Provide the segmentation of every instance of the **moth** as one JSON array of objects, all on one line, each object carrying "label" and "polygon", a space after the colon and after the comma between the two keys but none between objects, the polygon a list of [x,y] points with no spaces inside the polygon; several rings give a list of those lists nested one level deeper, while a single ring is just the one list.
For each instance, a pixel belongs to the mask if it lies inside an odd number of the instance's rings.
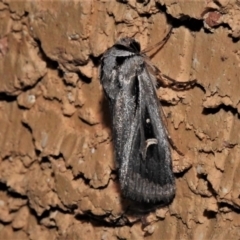
[{"label": "moth", "polygon": [[124,196],[129,199],[141,203],[163,205],[169,204],[173,199],[175,195],[175,180],[172,168],[172,162],[168,137],[161,115],[160,110],[161,105],[156,93],[157,80],[155,75],[156,69],[144,53],[141,51],[139,42],[132,38],[126,37],[119,40],[103,54],[100,69],[100,80],[109,103],[112,121],[112,128],[116,159],[119,168],[118,172],[121,189]]}]

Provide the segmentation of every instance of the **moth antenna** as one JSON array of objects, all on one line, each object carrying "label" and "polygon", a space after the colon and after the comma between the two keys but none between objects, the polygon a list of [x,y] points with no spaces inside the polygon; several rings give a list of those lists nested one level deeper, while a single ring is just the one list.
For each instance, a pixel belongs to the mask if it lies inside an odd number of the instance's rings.
[{"label": "moth antenna", "polygon": [[163,48],[163,47],[166,43],[170,36],[172,32],[173,27],[171,26],[168,32],[164,38],[159,42],[158,42],[155,44],[144,49],[142,52],[144,54],[156,48],[157,48],[155,52],[149,56],[150,58],[155,55],[155,53]]}]

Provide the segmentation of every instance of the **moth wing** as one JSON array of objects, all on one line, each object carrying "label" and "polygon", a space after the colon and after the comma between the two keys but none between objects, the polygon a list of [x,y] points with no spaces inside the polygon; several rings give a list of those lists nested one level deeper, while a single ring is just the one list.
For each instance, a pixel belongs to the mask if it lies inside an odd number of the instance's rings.
[{"label": "moth wing", "polygon": [[137,100],[137,94],[135,94],[136,88],[136,81],[137,83],[136,73],[134,70],[136,67],[136,63],[132,58],[129,61],[125,63],[119,68],[118,75],[118,81],[122,83],[118,83],[121,87],[115,97],[115,102],[112,109],[113,116],[113,130],[115,149],[117,163],[118,163],[120,168],[123,173],[123,178],[125,178],[124,172],[127,172],[128,164],[132,152],[131,148],[134,134],[136,130],[136,124],[139,124],[138,120],[139,118],[137,110],[136,112],[137,106],[136,104]]},{"label": "moth wing", "polygon": [[172,168],[170,149],[166,133],[159,110],[160,105],[156,94],[153,82],[145,66],[139,66],[139,70],[137,73],[137,80],[135,84],[137,84],[138,94],[135,108],[136,110],[134,119],[131,123],[131,129],[132,133],[128,136],[127,142],[123,148],[123,163],[128,166],[120,167],[120,178],[121,186],[125,195],[132,199],[141,202],[149,202],[156,203],[161,202],[165,204],[169,203],[173,198],[175,193],[175,183]]}]

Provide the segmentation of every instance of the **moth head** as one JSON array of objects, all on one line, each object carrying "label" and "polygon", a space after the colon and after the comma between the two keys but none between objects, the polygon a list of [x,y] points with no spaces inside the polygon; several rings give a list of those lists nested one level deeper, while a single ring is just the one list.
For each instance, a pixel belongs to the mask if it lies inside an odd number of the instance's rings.
[{"label": "moth head", "polygon": [[127,37],[126,37],[119,39],[116,43],[116,45],[124,46],[125,47],[132,50],[133,51],[138,53],[142,50],[141,49],[139,42],[137,41],[133,38]]}]

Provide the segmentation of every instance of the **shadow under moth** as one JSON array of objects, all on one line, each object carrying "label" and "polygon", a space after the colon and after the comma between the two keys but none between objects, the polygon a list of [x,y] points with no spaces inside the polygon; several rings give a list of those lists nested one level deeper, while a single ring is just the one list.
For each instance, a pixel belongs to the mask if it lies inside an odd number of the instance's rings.
[{"label": "shadow under moth", "polygon": [[175,195],[175,180],[172,168],[172,163],[168,136],[159,109],[161,107],[156,92],[157,79],[155,73],[157,68],[152,65],[147,57],[140,49],[140,44],[132,38],[125,37],[121,39],[105,52],[102,58],[100,73],[100,80],[107,98],[109,102],[112,120],[113,139],[114,143],[116,159],[119,169],[119,177],[121,189],[124,196],[129,199],[140,203],[154,205],[167,205],[172,201]]}]

